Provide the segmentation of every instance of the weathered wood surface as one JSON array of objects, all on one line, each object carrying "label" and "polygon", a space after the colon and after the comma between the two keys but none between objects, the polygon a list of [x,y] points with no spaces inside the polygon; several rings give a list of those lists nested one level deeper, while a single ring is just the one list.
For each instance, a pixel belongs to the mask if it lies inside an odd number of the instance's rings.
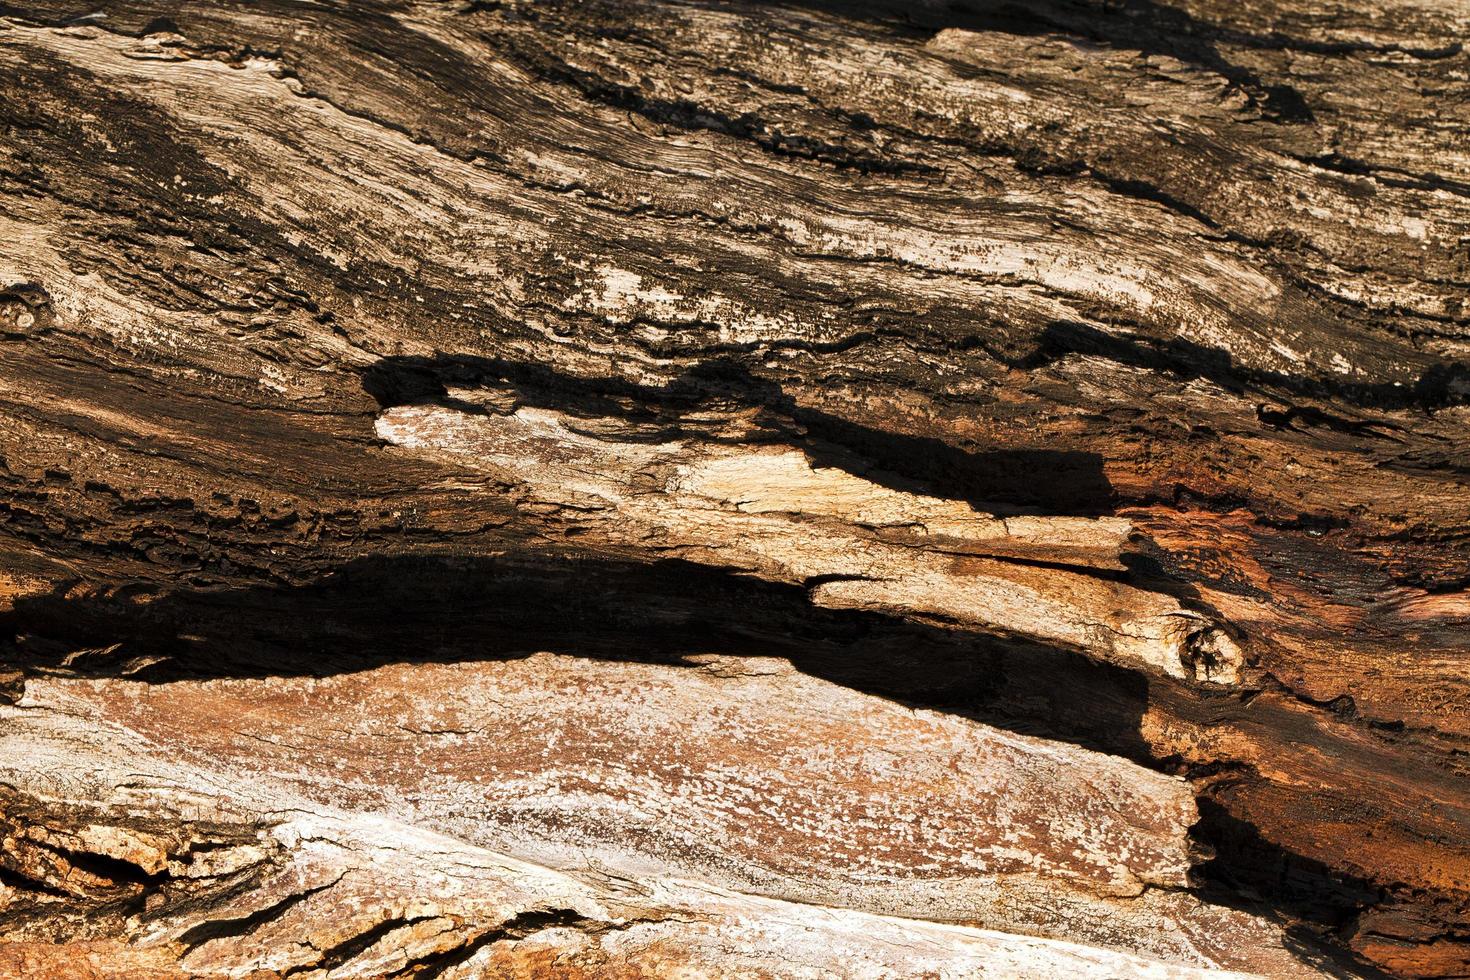
[{"label": "weathered wood surface", "polygon": [[962,3],[642,2],[75,4],[0,3],[0,684],[0,973],[43,976],[966,975],[1470,975],[1470,435],[1470,9],[1455,0]]}]

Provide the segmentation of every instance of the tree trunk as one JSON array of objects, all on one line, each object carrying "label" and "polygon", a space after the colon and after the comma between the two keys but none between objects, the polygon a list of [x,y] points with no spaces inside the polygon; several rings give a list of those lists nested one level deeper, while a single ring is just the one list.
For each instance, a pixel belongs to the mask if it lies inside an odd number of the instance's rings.
[{"label": "tree trunk", "polygon": [[21,2],[0,18],[0,975],[109,977],[918,976],[1470,975],[1470,436],[1470,9],[1455,1],[1038,0],[1024,5],[640,0],[107,3]]}]

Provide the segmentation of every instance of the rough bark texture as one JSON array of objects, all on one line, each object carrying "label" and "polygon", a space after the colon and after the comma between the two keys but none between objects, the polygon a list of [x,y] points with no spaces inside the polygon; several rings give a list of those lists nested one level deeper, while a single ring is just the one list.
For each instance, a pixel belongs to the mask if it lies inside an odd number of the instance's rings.
[{"label": "rough bark texture", "polygon": [[1470,975],[1470,436],[1470,10],[1457,0],[1040,0],[1012,3],[632,2],[102,2],[0,2],[0,975],[92,977],[933,976]]}]

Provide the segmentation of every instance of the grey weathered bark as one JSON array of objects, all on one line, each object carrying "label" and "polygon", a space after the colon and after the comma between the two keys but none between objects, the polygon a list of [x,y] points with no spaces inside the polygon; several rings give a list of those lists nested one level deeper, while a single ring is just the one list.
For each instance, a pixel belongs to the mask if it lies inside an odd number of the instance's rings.
[{"label": "grey weathered bark", "polygon": [[135,2],[92,10],[44,0],[0,7],[0,667],[0,973],[106,976],[957,975],[1470,974],[1470,720],[1464,708],[1470,628],[1470,178],[1470,10],[1454,0],[1352,3],[1113,0],[940,4],[780,2]]}]

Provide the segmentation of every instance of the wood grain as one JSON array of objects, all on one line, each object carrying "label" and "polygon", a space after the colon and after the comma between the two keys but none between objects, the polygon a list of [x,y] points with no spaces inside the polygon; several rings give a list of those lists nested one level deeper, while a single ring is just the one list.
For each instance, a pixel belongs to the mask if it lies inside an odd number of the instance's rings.
[{"label": "wood grain", "polygon": [[1470,975],[1470,306],[1470,11],[1457,1],[1113,0],[936,3],[702,0],[103,3],[96,11],[40,0],[0,6],[0,788],[0,970],[39,976],[997,976]]}]

